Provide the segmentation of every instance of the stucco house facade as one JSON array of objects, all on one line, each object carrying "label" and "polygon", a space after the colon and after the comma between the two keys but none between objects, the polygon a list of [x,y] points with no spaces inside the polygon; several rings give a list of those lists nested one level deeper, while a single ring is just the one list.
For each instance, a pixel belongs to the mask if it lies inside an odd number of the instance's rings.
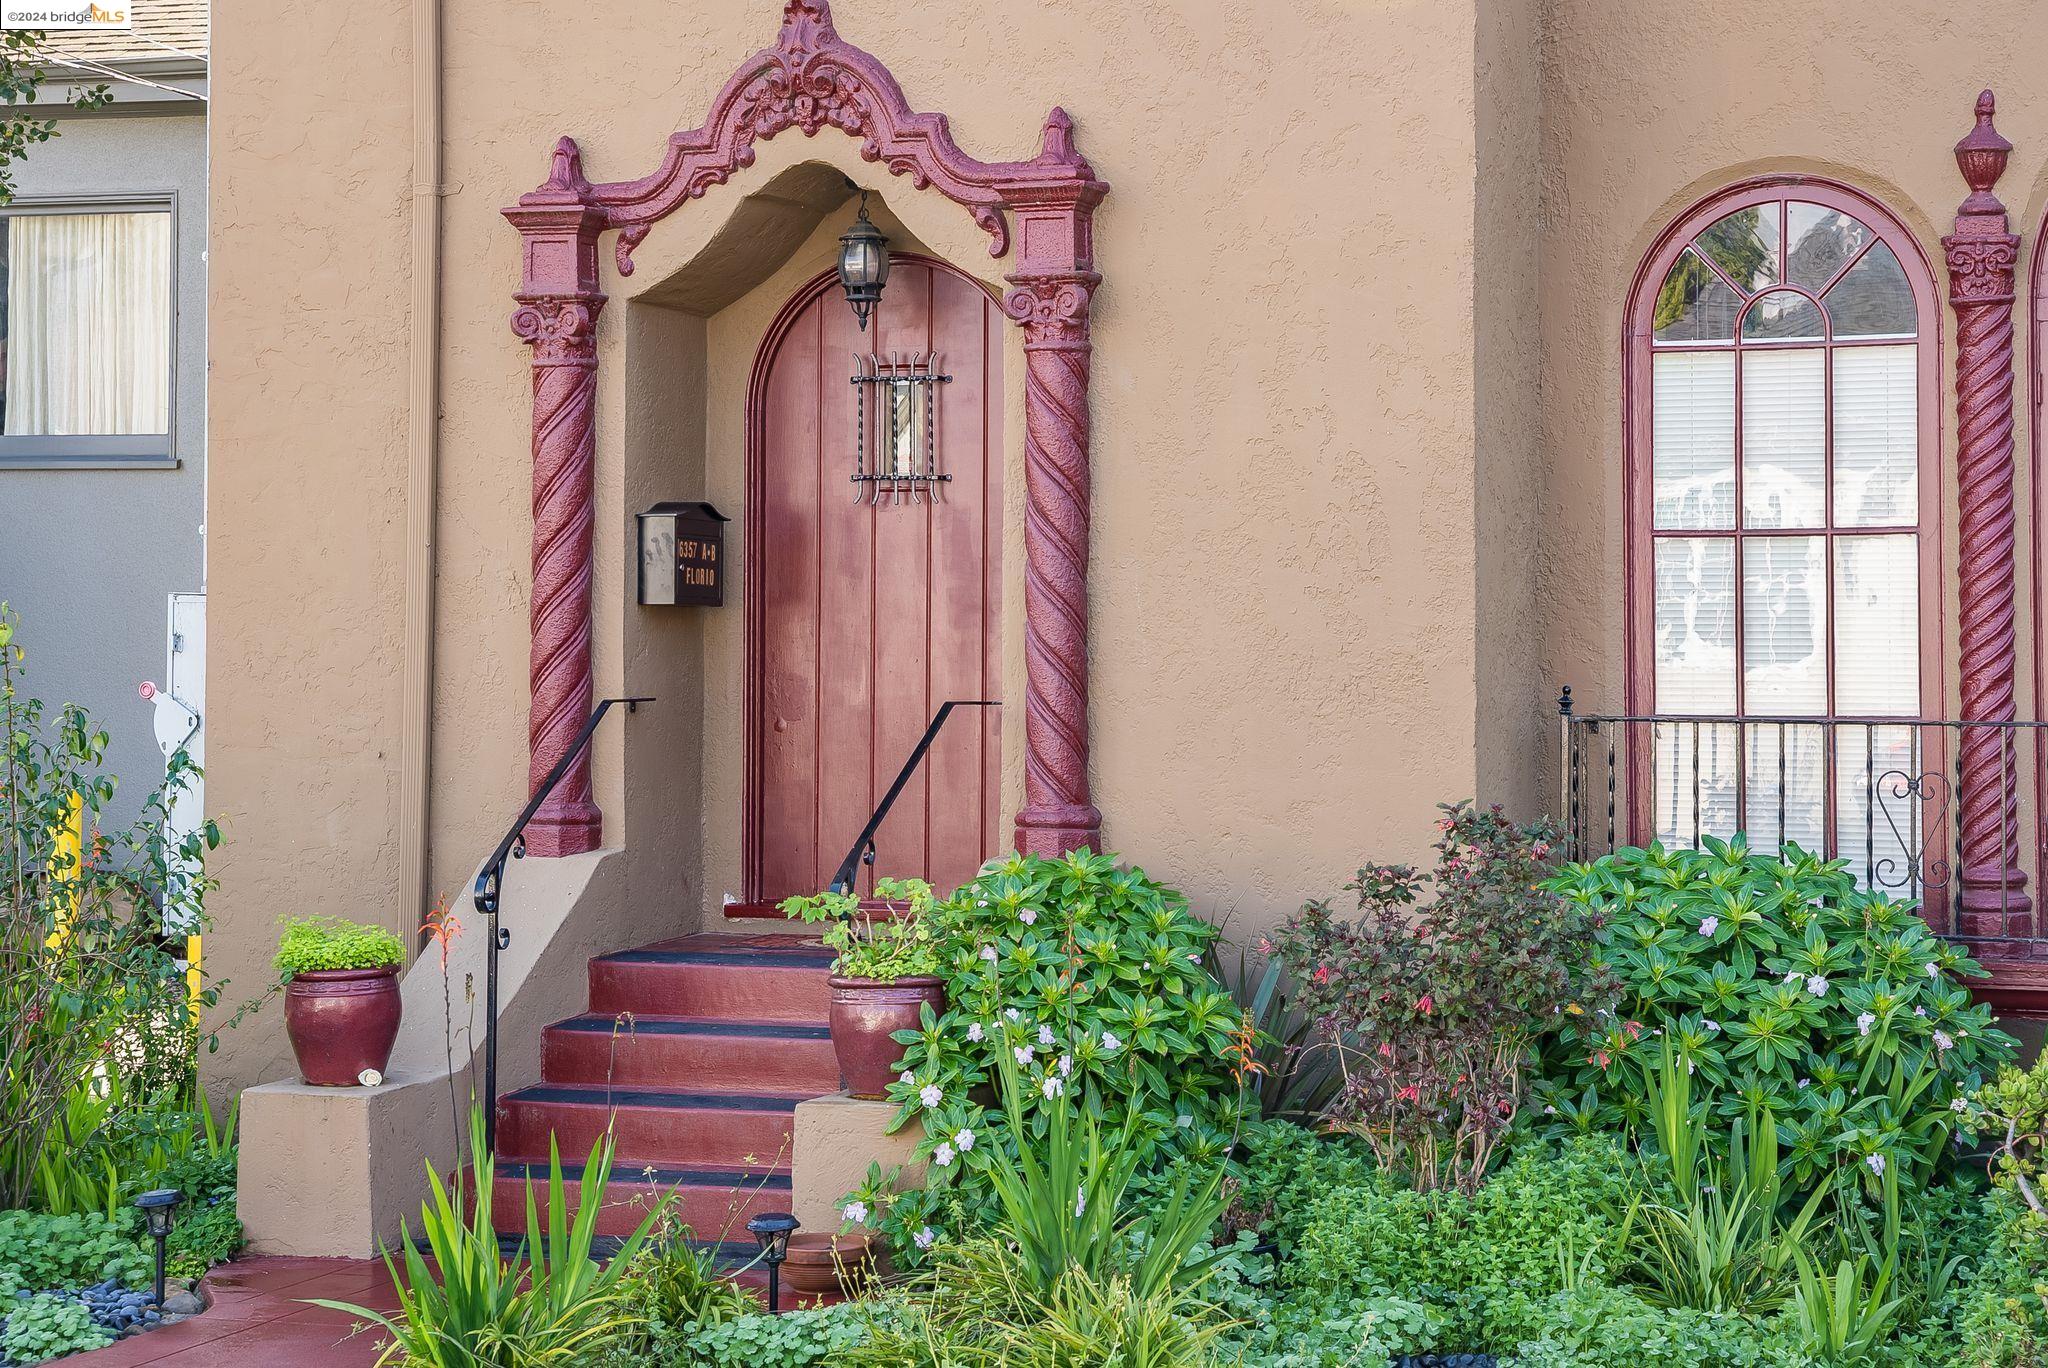
[{"label": "stucco house facade", "polygon": [[[2009,1006],[2038,1005],[2039,705],[2037,245],[2048,204],[2048,96],[2026,56],[2048,40],[2048,15],[2008,0],[1949,7],[1726,3],[1676,8],[1581,0],[1143,6],[739,0],[582,13],[457,1],[348,7],[220,3],[211,134],[209,806],[225,823],[210,963],[241,988],[262,981],[280,913],[330,911],[413,931],[437,898],[458,906],[527,797],[547,789],[500,890],[499,1074],[508,1091],[544,1076],[564,1023],[605,1013],[592,957],[699,935],[746,954],[775,899],[825,883],[940,701],[1000,702],[952,721],[876,836],[877,870],[949,878],[1001,847],[1110,849],[1183,887],[1202,912],[1251,933],[1338,885],[1364,857],[1421,852],[1441,801],[1471,796],[1571,818],[1583,844],[1760,829],[1838,853],[1981,944]],[[455,1041],[443,1021],[439,966],[416,966],[390,1079],[360,1091],[295,1089],[282,1030],[244,1022],[205,1064],[218,1090],[247,1089],[242,1213],[259,1248],[362,1253],[408,1204],[418,1157],[448,1148],[445,1073],[479,1038],[485,919],[457,947]],[[718,606],[644,605],[636,514],[684,500],[725,516]],[[897,255],[870,327],[847,308],[832,268],[862,204]],[[611,712],[578,747],[595,702],[652,699]]]}]

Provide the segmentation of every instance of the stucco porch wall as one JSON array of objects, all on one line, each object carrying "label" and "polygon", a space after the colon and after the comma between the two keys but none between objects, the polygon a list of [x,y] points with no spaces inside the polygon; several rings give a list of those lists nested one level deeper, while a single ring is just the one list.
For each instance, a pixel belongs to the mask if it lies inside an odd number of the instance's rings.
[{"label": "stucco porch wall", "polygon": [[[1185,886],[1206,914],[1261,925],[1338,882],[1366,851],[1418,851],[1429,835],[1429,799],[1472,793],[1486,752],[1503,781],[1540,772],[1485,740],[1515,709],[1479,707],[1481,635],[1527,625],[1506,614],[1481,629],[1479,574],[1521,574],[1517,553],[1479,571],[1475,412],[1475,112],[1482,4],[1159,7],[843,0],[839,31],[889,64],[918,108],[947,111],[962,145],[988,158],[1030,156],[1045,109],[1067,106],[1082,149],[1114,189],[1096,219],[1093,643],[1094,784],[1108,845]],[[407,309],[407,7],[389,0],[349,8],[222,0],[214,112],[214,659],[210,802],[228,818],[214,963],[245,985],[259,979],[278,913],[319,908],[413,927],[421,910],[397,885]],[[780,5],[762,0],[580,12],[446,0],[446,218],[431,883],[454,894],[522,797],[526,760],[529,412],[527,353],[507,327],[520,245],[498,210],[543,177],[555,137],[577,136],[592,177],[640,175],[673,129],[695,124],[736,62],[774,38]],[[807,143],[794,130],[761,147],[763,164],[656,227],[630,283],[607,271],[598,433],[597,688],[695,700],[734,696],[687,637],[634,644],[625,533],[634,508],[701,489],[638,484],[627,444],[674,439],[678,471],[732,480],[741,459],[714,374],[677,369],[676,386],[707,385],[715,408],[699,434],[631,385],[632,348],[688,348],[691,316],[635,317],[627,299],[706,241],[781,158],[826,160],[877,186],[930,249],[985,278],[1004,269],[959,209],[859,161],[855,144],[830,129]],[[693,914],[724,891],[705,828],[738,808],[737,790],[714,795],[708,732],[738,733],[738,714],[708,706],[608,722],[595,762],[608,839],[633,851],[636,896],[673,898]],[[240,1031],[211,1065],[221,1085],[281,1075],[284,1045],[273,1021]],[[1021,565],[1013,507],[1005,592],[1011,696],[1020,698]],[[1516,99],[1533,81],[1533,50],[1493,38],[1494,58],[1518,73],[1483,98]],[[1020,715],[1010,721],[1006,790],[1018,793]],[[1022,421],[1011,421],[1008,489],[1020,491]],[[1533,362],[1523,359],[1512,421],[1532,402]],[[689,801],[642,806],[665,783]],[[737,632],[733,606],[707,632]]]}]

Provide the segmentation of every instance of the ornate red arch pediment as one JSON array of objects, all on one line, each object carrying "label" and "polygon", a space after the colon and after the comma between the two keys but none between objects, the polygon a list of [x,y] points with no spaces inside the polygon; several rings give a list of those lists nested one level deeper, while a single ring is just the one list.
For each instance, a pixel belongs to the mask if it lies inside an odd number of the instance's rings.
[{"label": "ornate red arch pediment", "polygon": [[[598,239],[613,230],[615,269],[630,276],[633,252],[655,223],[753,163],[756,143],[796,127],[809,137],[830,126],[860,139],[862,156],[962,205],[989,236],[991,257],[1017,253],[1003,310],[1024,328],[1026,357],[1025,805],[1016,818],[1019,847],[1047,853],[1099,843],[1100,815],[1089,800],[1087,691],[1090,303],[1100,281],[1093,262],[1092,214],[1108,188],[1075,148],[1072,119],[1058,107],[1044,121],[1039,154],[1028,161],[983,162],[960,149],[943,114],[912,110],[897,80],[877,58],[839,38],[827,0],[786,0],[777,41],[739,64],[699,128],[673,134],[657,169],[637,180],[593,183],[583,173],[578,145],[566,136],[557,141],[548,180],[503,212],[523,236],[523,277],[511,326],[530,345],[533,380],[533,581],[531,611],[530,784],[535,790],[572,743],[592,702],[591,606],[597,328],[605,297],[599,288]],[[575,853],[599,847],[601,826],[584,757],[573,766],[528,827],[528,850],[537,856]]]}]

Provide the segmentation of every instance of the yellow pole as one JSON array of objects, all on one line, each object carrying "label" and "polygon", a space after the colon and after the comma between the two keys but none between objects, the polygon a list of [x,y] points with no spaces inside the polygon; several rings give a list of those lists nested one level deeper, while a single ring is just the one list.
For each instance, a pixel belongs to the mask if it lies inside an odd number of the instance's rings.
[{"label": "yellow pole", "polygon": [[54,927],[46,942],[47,948],[60,949],[68,939],[75,900],[75,889],[82,871],[83,835],[82,796],[74,792],[67,798],[63,822],[53,834],[52,874],[59,891],[55,906]]}]

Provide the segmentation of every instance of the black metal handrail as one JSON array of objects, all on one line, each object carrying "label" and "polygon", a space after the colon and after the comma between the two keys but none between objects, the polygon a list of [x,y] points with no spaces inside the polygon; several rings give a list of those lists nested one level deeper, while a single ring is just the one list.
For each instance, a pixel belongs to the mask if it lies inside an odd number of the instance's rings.
[{"label": "black metal handrail", "polygon": [[928,752],[935,738],[954,710],[963,707],[1000,707],[1000,702],[987,700],[948,700],[941,705],[888,790],[870,815],[862,831],[836,870],[829,886],[832,891],[844,894],[852,893],[859,865],[874,865],[876,851],[875,838],[879,828],[910,778]]},{"label": "black metal handrail", "polygon": [[569,746],[540,783],[476,877],[473,893],[474,907],[486,917],[487,949],[483,1121],[486,1152],[494,1154],[497,1093],[498,952],[510,945],[510,932],[498,925],[502,880],[507,861],[525,857],[525,828],[586,747],[599,724],[613,705],[623,704],[634,713],[640,704],[656,701],[652,696],[606,698],[597,704]]}]

